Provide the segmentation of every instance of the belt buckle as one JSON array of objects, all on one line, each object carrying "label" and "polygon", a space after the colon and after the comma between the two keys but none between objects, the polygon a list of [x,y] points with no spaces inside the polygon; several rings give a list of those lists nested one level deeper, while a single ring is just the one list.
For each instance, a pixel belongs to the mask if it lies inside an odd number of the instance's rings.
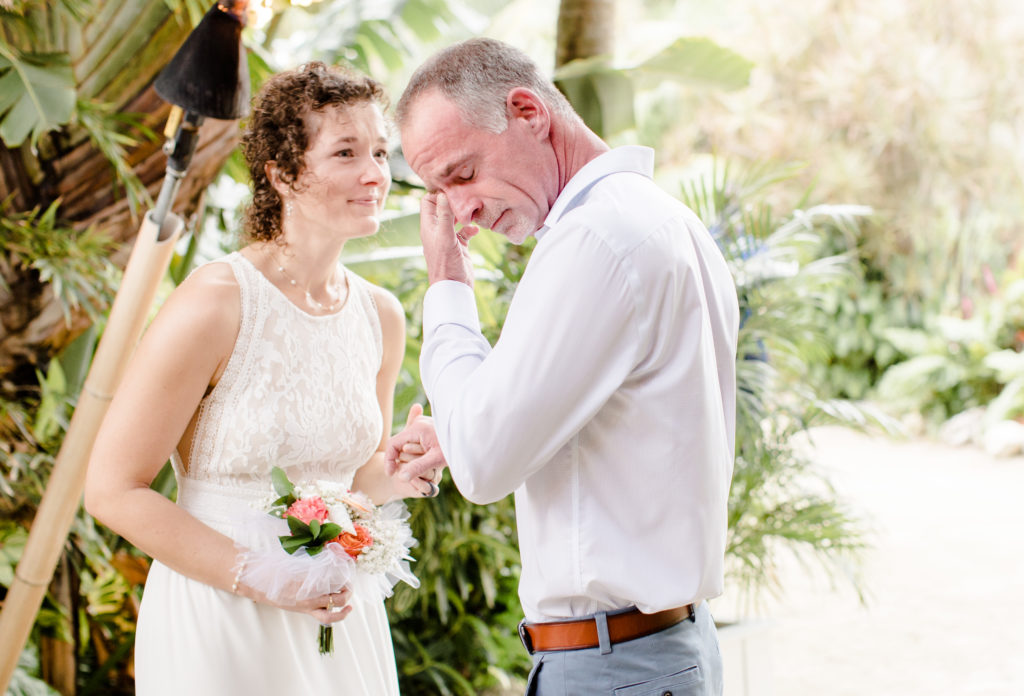
[{"label": "belt buckle", "polygon": [[530,635],[526,629],[526,619],[524,618],[518,623],[518,634],[523,645],[531,656],[535,653]]}]

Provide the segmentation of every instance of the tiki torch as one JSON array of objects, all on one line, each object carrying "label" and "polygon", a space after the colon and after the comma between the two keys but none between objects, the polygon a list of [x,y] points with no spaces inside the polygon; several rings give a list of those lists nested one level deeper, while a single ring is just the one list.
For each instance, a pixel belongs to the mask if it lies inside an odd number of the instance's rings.
[{"label": "tiki torch", "polygon": [[87,464],[98,430],[142,330],[158,286],[167,269],[175,244],[183,230],[183,221],[170,210],[198,142],[199,128],[205,117],[230,120],[244,116],[248,109],[249,83],[247,62],[241,36],[248,0],[219,0],[206,14],[153,84],[158,94],[173,105],[165,134],[166,172],[155,206],[144,217],[100,342],[74,412],[0,615],[0,693],[6,691],[56,566],[82,496]]}]

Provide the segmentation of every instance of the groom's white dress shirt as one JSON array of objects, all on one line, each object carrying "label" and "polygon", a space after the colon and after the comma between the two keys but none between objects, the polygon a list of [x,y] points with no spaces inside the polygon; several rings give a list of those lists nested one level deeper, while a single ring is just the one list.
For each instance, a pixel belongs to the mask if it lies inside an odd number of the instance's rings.
[{"label": "groom's white dress shirt", "polygon": [[547,621],[636,605],[643,612],[655,612],[719,595],[722,589],[728,491],[732,472],[735,429],[735,368],[738,310],[734,284],[715,242],[696,215],[652,183],[653,151],[645,147],[616,148],[585,165],[569,182],[552,206],[493,350],[481,333],[473,291],[463,283],[447,280],[430,286],[425,298],[421,371],[441,445],[459,492],[476,503],[491,503],[514,491],[522,562],[520,597],[528,621]]}]

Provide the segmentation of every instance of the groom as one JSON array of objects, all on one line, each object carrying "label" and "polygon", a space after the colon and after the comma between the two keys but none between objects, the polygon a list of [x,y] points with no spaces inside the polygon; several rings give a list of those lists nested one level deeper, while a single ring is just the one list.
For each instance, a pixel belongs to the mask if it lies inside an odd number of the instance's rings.
[{"label": "groom", "polygon": [[[421,370],[440,444],[457,488],[469,500],[485,505],[514,492],[522,563],[520,596],[526,618],[519,631],[534,661],[527,694],[547,695],[609,693],[623,686],[645,684],[639,693],[722,694],[722,666],[714,624],[704,601],[721,593],[735,426],[735,369],[738,311],[734,285],[719,248],[695,214],[653,184],[653,151],[642,147],[611,148],[589,129],[528,57],[510,46],[489,39],[475,39],[444,49],[419,68],[396,106],[405,157],[428,188],[421,207],[421,236],[431,285],[425,296]],[[538,241],[493,350],[479,330],[468,243],[479,227],[492,229],[517,245],[533,234]],[[430,457],[406,461],[426,444],[421,421],[415,421],[388,444],[391,465],[411,477],[438,464]]]}]

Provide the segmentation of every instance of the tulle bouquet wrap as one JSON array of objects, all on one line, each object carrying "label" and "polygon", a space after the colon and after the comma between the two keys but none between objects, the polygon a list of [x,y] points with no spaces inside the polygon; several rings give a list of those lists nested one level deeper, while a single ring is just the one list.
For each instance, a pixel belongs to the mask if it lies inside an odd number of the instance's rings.
[{"label": "tulle bouquet wrap", "polygon": [[[280,467],[273,467],[272,478],[276,499],[269,499],[259,524],[267,526],[266,534],[276,536],[280,543],[264,549],[247,550],[240,561],[244,563],[242,577],[247,584],[263,592],[272,601],[295,599],[302,600],[338,591],[347,586],[351,586],[353,600],[377,601],[391,595],[393,586],[400,580],[418,588],[419,582],[409,569],[409,550],[416,542],[407,521],[409,514],[401,501],[376,507],[367,496],[326,480],[295,486]],[[333,626],[320,626],[319,649],[321,654],[333,654]]]}]

